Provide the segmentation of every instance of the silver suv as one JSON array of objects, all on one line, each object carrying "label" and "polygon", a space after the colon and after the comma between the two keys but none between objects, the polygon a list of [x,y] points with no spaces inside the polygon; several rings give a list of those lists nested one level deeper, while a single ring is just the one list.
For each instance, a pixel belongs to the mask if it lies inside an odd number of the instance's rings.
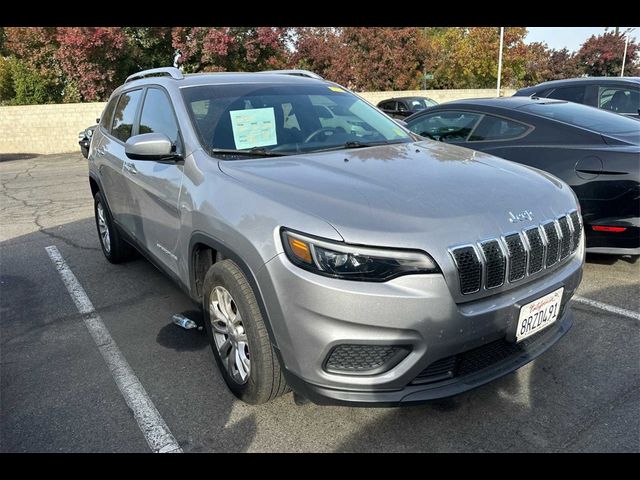
[{"label": "silver suv", "polygon": [[567,332],[573,320],[569,302],[580,282],[584,257],[583,229],[577,200],[569,186],[549,174],[471,150],[419,138],[350,91],[309,72],[293,71],[185,75],[172,67],[134,74],[112,94],[91,141],[89,156],[90,185],[95,199],[96,222],[104,256],[114,264],[128,259],[135,248],[174,280],[203,308],[206,330],[216,360],[231,392],[248,403],[264,403],[290,390],[317,403],[373,405],[411,404],[457,394],[512,372],[541,354]]}]

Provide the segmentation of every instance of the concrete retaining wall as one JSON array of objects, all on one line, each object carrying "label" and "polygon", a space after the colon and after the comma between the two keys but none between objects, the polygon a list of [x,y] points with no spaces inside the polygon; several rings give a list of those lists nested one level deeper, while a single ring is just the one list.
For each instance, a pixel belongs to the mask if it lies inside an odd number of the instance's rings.
[{"label": "concrete retaining wall", "polygon": [[[61,104],[17,106],[0,106],[0,154],[42,154],[61,153],[78,151],[78,133],[91,125],[95,124],[105,105],[103,102],[91,103]],[[426,96],[440,103],[457,99],[487,97],[495,96],[495,89],[463,89],[459,90],[428,90],[381,92],[360,92],[359,95],[375,105],[383,99],[402,96]],[[515,90],[503,89],[502,96],[511,96]]]}]

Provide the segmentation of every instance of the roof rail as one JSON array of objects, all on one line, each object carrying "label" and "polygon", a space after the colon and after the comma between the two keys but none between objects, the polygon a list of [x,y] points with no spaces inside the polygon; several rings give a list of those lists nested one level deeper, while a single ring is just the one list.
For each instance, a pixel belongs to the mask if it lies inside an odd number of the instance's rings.
[{"label": "roof rail", "polygon": [[285,70],[279,70],[261,71],[256,73],[281,74],[297,76],[306,77],[315,79],[324,80],[321,76],[313,72],[307,70],[295,69],[289,69]]},{"label": "roof rail", "polygon": [[131,75],[125,80],[125,83],[135,80],[153,76],[169,76],[176,80],[180,80],[184,78],[182,72],[178,69],[174,67],[163,67],[141,71]]}]

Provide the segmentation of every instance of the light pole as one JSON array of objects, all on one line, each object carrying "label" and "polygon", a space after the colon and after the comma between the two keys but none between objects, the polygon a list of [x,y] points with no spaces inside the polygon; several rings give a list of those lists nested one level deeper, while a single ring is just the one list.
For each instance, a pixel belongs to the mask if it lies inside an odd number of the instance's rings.
[{"label": "light pole", "polygon": [[496,93],[496,97],[500,97],[501,75],[502,65],[503,43],[504,31],[504,27],[500,27],[500,43],[499,50],[498,69],[497,82]]},{"label": "light pole", "polygon": [[625,45],[622,64],[621,73],[620,77],[624,77],[624,72],[626,60],[629,38],[629,33],[634,30],[636,29],[634,28],[629,28],[625,30]]}]

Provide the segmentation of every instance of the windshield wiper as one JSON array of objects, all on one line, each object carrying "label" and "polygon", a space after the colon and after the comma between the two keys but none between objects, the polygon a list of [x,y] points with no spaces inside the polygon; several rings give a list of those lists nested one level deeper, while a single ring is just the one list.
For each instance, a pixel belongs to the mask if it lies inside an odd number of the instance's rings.
[{"label": "windshield wiper", "polygon": [[329,151],[339,150],[346,149],[353,149],[369,147],[383,145],[388,145],[393,144],[406,143],[403,141],[388,141],[383,141],[371,142],[349,141],[342,144],[331,147],[320,149],[312,150],[305,153],[311,153]]},{"label": "windshield wiper", "polygon": [[278,157],[282,156],[291,155],[288,153],[280,152],[276,152],[268,150],[262,147],[253,147],[253,148],[246,150],[229,149],[211,148],[209,149],[209,153],[213,155],[217,155],[221,154],[226,155],[239,155],[261,157]]}]

